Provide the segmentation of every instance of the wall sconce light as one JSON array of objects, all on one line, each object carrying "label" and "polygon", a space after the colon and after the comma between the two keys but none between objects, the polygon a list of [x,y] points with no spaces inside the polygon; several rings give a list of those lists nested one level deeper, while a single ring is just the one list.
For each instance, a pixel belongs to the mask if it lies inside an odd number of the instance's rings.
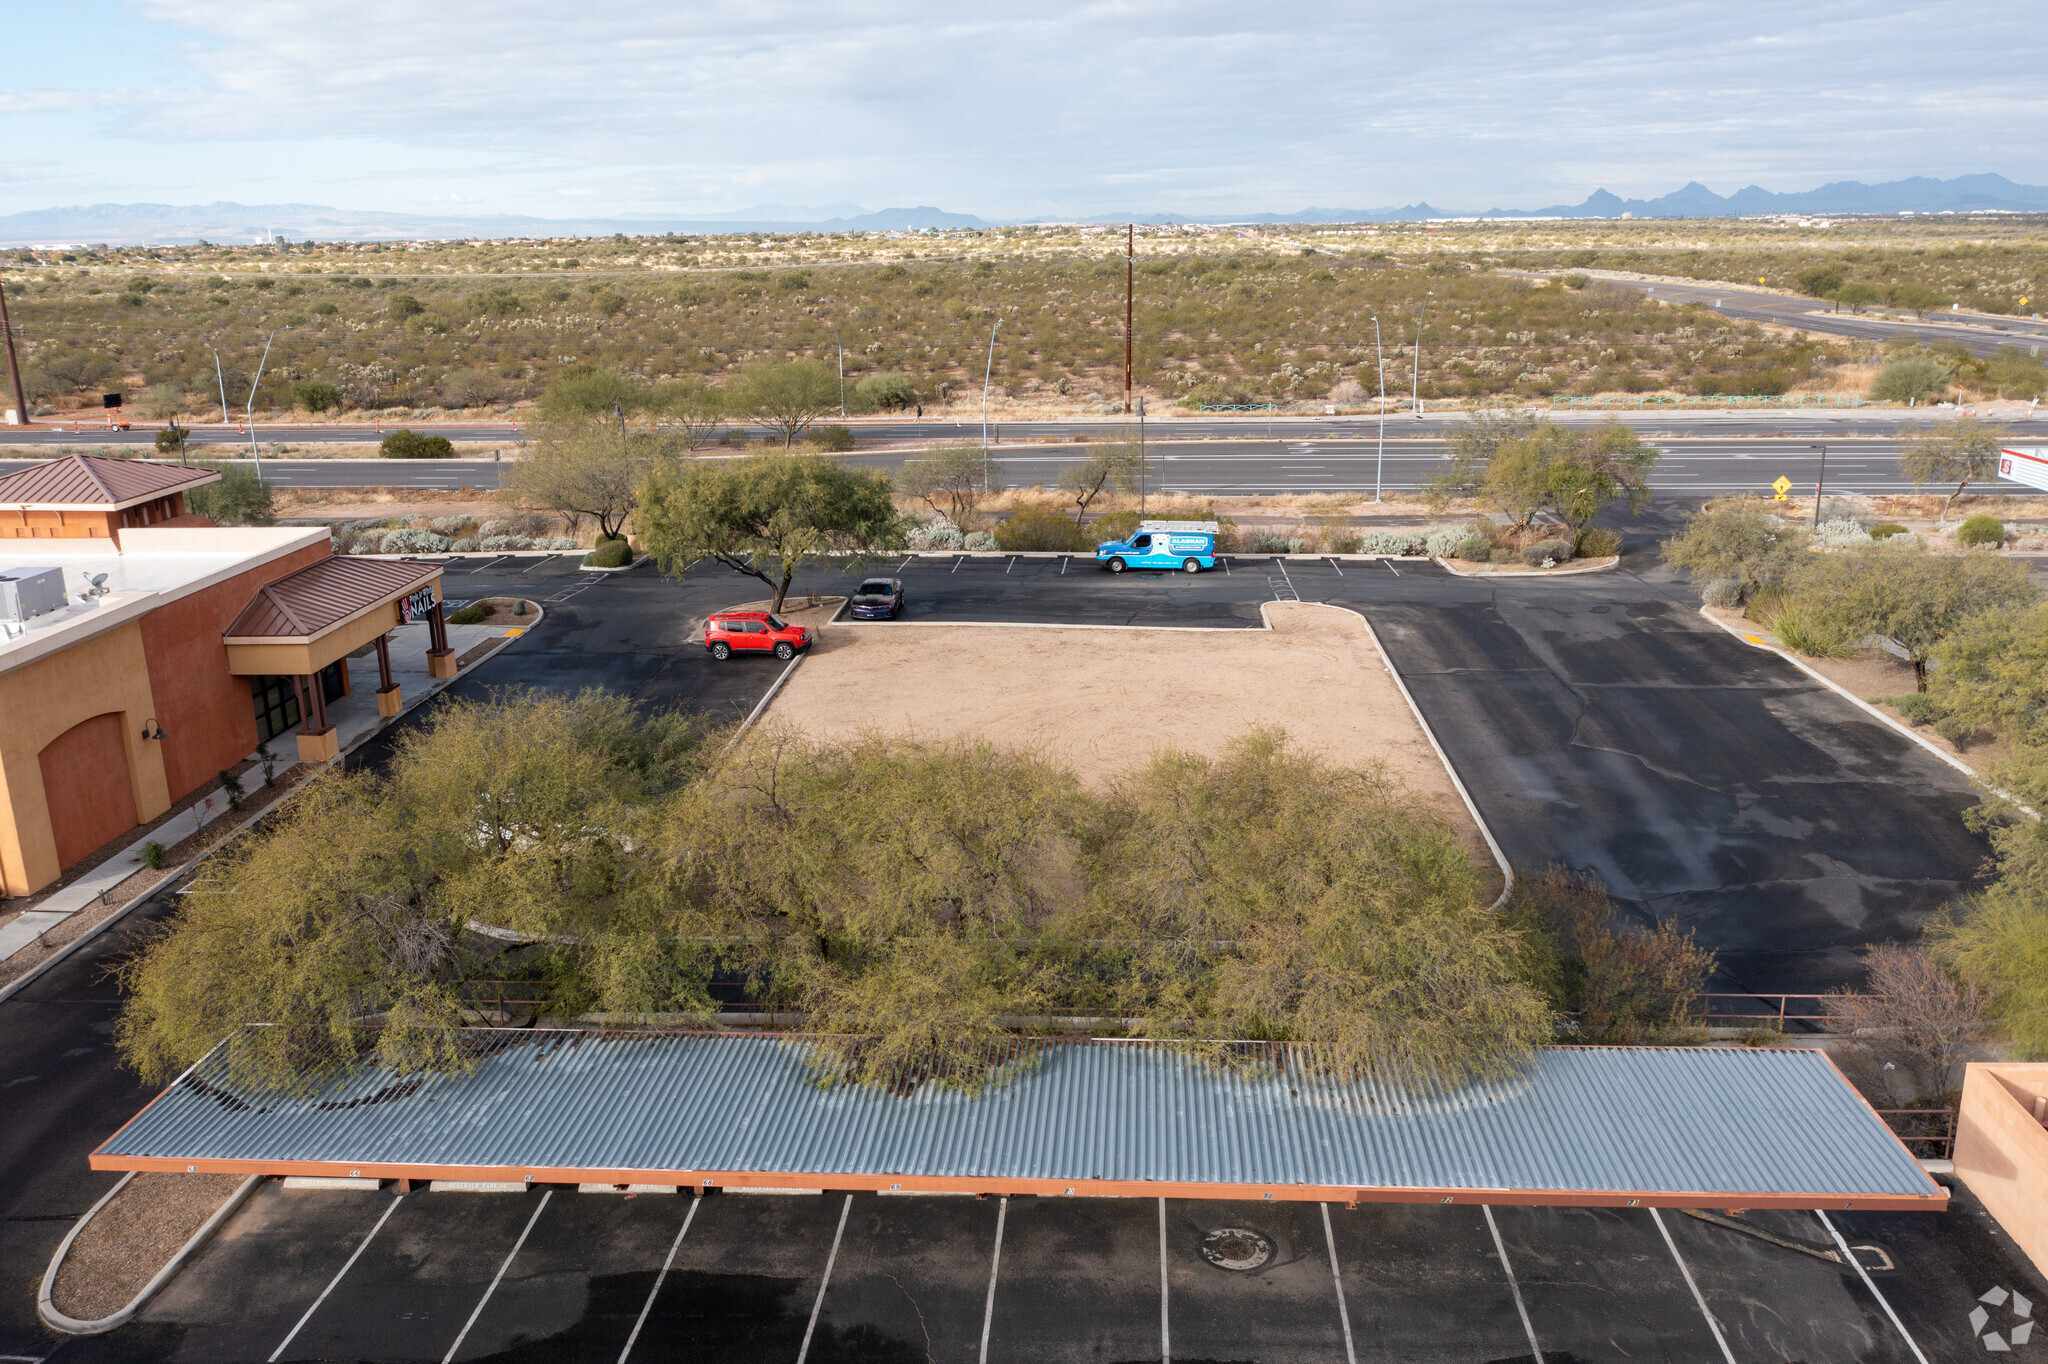
[{"label": "wall sconce light", "polygon": [[165,733],[157,723],[153,716],[145,722],[141,735],[144,740],[161,740],[165,738]]}]

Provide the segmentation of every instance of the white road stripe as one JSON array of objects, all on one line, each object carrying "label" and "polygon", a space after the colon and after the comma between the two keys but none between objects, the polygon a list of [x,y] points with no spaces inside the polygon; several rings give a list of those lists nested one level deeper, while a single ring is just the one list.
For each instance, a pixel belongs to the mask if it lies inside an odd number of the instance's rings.
[{"label": "white road stripe", "polygon": [[1320,1206],[1345,1344],[1347,1364],[1357,1364],[1352,1328],[1349,1318],[1328,1204],[1323,1202]]},{"label": "white road stripe", "polygon": [[268,1359],[268,1364],[275,1364],[310,1319],[360,1257],[388,1219],[407,1195],[392,1196],[390,1204],[361,1243],[302,1316]]},{"label": "white road stripe", "polygon": [[1844,1261],[1853,1266],[1864,1284],[1875,1298],[1919,1364],[1930,1363],[1906,1329],[1889,1302],[1879,1290],[1860,1261],[1854,1254],[1839,1231],[1823,1211],[1816,1209],[1815,1214],[1834,1240]]},{"label": "white road stripe", "polygon": [[1166,1229],[1166,1201],[1162,1196],[1158,1201],[1160,1275],[1160,1312],[1161,1356],[1162,1364],[1172,1364],[1169,1303],[1169,1283]]},{"label": "white road stripe", "polygon": [[1653,1206],[1649,1211],[1685,1281],[1702,1313],[1727,1364],[1737,1364],[1725,1339],[1719,1324],[1709,1308],[1686,1263],[1683,1259],[1658,1209]]},{"label": "white road stripe", "polygon": [[650,1312],[666,1276],[670,1271],[680,1247],[703,1200],[699,1197],[693,1197],[684,1222],[673,1242],[663,1265],[619,1357],[618,1364],[625,1364]]},{"label": "white road stripe", "polygon": [[460,1332],[443,1357],[442,1364],[452,1364],[456,1354],[493,1295],[555,1192],[551,1189],[544,1193],[528,1222]]},{"label": "white road stripe", "polygon": [[842,1213],[837,1226],[820,1286],[800,1349],[796,1364],[804,1364],[821,1311],[825,1295],[828,1288],[851,1205],[853,1194],[847,1194],[842,1208]]},{"label": "white road stripe", "polygon": [[989,1342],[991,1331],[993,1311],[1007,1211],[1007,1196],[1003,1196],[999,1205],[999,1212],[985,1304],[984,1321],[980,1339],[979,1364],[987,1364]]},{"label": "white road stripe", "polygon": [[1544,1364],[1544,1358],[1525,1305],[1515,1276],[1490,1206],[1482,1204],[1482,1212],[1494,1242],[1498,1256],[1508,1279],[1514,1303],[1523,1326],[1536,1364]]}]

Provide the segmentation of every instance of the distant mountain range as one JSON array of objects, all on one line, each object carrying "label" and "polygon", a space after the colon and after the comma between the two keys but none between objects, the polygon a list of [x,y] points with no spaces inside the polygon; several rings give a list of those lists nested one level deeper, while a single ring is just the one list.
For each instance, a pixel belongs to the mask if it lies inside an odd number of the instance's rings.
[{"label": "distant mountain range", "polygon": [[[689,216],[636,213],[613,218],[557,219],[511,215],[429,215],[355,211],[308,204],[248,205],[220,201],[207,205],[105,204],[46,209],[0,216],[0,245],[78,243],[175,244],[206,240],[229,243],[271,239],[364,240],[608,236],[678,233],[898,231],[992,227],[1013,223],[1067,221],[1074,219],[985,219],[926,206],[869,211],[849,202],[820,207],[767,204],[732,212]],[[1480,212],[1443,210],[1426,203],[1373,209],[1309,208],[1295,213],[1203,216],[1149,213],[1097,215],[1079,220],[1090,224],[1295,224],[1407,222],[1467,217],[1514,219],[1702,218],[1769,215],[1930,214],[1991,211],[2048,213],[2048,187],[2018,184],[1996,174],[1974,174],[1943,180],[1918,177],[1875,185],[1846,180],[1799,193],[1774,193],[1753,185],[1724,197],[1695,182],[1655,199],[1624,199],[1599,189],[1580,203],[1529,210],[1493,208]]]}]

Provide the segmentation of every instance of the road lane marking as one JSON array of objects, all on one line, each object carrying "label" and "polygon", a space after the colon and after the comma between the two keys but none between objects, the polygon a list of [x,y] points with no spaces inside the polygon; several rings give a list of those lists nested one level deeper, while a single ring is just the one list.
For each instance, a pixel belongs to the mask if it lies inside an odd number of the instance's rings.
[{"label": "road lane marking", "polygon": [[1864,1284],[1875,1298],[1919,1364],[1929,1364],[1929,1362],[1905,1327],[1889,1302],[1877,1287],[1859,1258],[1855,1255],[1831,1220],[1821,1210],[1815,1209],[1815,1215],[1831,1235],[1843,1260],[1853,1266]]},{"label": "road lane marking", "polygon": [[457,1352],[490,1300],[551,1199],[554,1191],[550,1189],[545,1192],[514,1245],[461,1330],[443,1358],[442,1364],[452,1364]]},{"label": "road lane marking", "polygon": [[1726,1364],[1737,1364],[1725,1339],[1719,1324],[1708,1307],[1687,1264],[1683,1259],[1658,1209],[1652,1206],[1649,1211],[1661,1235],[1702,1313],[1719,1348]]},{"label": "road lane marking", "polygon": [[984,1320],[980,1339],[979,1364],[987,1364],[990,1334],[1007,1210],[1007,1196],[1003,1196],[999,1205],[999,1212],[985,1304]]},{"label": "road lane marking", "polygon": [[1507,1256],[1502,1238],[1490,1206],[1481,1204],[1482,1211],[1496,1248],[1497,1254],[1507,1276],[1514,1302],[1530,1346],[1536,1364],[1546,1364],[1531,1321],[1519,1289],[1519,1285]]},{"label": "road lane marking", "polygon": [[1328,1204],[1323,1202],[1320,1206],[1345,1344],[1347,1364],[1357,1364],[1352,1328],[1349,1319]]},{"label": "road lane marking", "polygon": [[672,1245],[642,1309],[618,1359],[618,1364],[625,1364],[641,1332],[666,1276],[670,1270],[697,1211],[704,1201],[700,1196],[691,1198],[688,1213]]},{"label": "road lane marking", "polygon": [[1169,1280],[1167,1246],[1166,1201],[1162,1196],[1158,1202],[1160,1289],[1160,1310],[1161,1356],[1162,1364],[1172,1364],[1169,1303]]},{"label": "road lane marking", "polygon": [[267,1364],[275,1364],[310,1319],[364,1252],[385,1223],[407,1195],[396,1195],[370,1231],[345,1263],[301,1317],[279,1345],[268,1358]]},{"label": "road lane marking", "polygon": [[824,1272],[797,1359],[795,1364],[804,1364],[810,1347],[836,1260],[837,1253],[850,1210],[853,1194],[846,1194],[845,1199]]}]

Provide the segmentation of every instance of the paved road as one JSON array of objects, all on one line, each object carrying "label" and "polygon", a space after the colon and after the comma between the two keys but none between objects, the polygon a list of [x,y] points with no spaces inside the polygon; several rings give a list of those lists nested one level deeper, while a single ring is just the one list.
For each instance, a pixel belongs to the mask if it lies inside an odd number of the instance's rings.
[{"label": "paved road", "polygon": [[[1383,463],[1376,440],[1309,436],[1157,443],[1149,448],[1166,490],[1210,494],[1374,489],[1396,492],[1418,488],[1438,470],[1447,450],[1442,440],[1405,436],[1387,441]],[[1821,467],[1815,439],[1774,433],[1766,437],[1648,437],[1664,455],[1651,486],[1668,493],[1765,492],[1778,475],[1791,479],[1798,494],[1810,494]],[[448,490],[497,488],[505,465],[489,460],[263,459],[263,475],[283,488],[395,487]],[[1898,440],[1864,436],[1828,439],[1827,486],[1831,492],[1868,494],[1911,492],[1912,486],[1898,475]],[[1052,486],[1064,467],[1085,458],[1085,445],[1011,442],[996,447],[1004,487]],[[858,466],[894,470],[918,455],[914,450],[859,451],[846,458]],[[1978,486],[1978,493],[2029,493],[2017,484]],[[0,461],[0,475],[31,466],[30,461]],[[2038,438],[2048,444],[2048,428]]]},{"label": "paved road", "polygon": [[1734,318],[1798,328],[1828,335],[1883,342],[1906,332],[1927,345],[1941,340],[1959,342],[1973,355],[1988,356],[2002,346],[2014,345],[2038,355],[2048,353],[2048,323],[2028,318],[1994,318],[1988,315],[1930,312],[1924,320],[1906,321],[1838,311],[1822,300],[1795,298],[1716,283],[1674,283],[1616,279],[1611,281],[1643,289],[1653,296],[1688,303],[1704,303]]}]

